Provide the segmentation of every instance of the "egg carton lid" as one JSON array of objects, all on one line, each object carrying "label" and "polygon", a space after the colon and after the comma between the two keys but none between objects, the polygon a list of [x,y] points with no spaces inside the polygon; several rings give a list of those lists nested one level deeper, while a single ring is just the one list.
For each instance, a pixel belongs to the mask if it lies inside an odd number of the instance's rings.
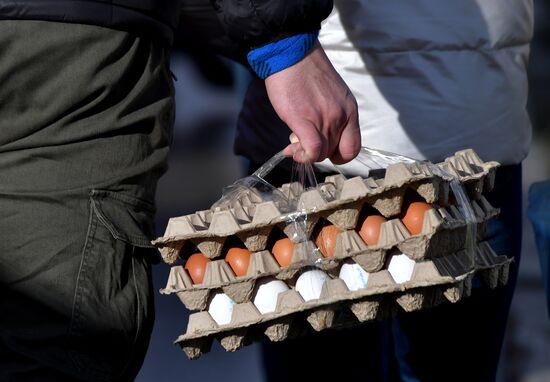
[{"label": "egg carton lid", "polygon": [[[342,175],[333,175],[326,178],[324,183],[320,183],[317,187],[304,190],[299,183],[285,184],[277,190],[297,201],[296,205],[300,206],[300,210],[296,212],[295,207],[281,206],[282,202],[274,200],[264,199],[252,190],[247,190],[240,198],[230,205],[197,212],[192,214],[170,219],[164,236],[158,238],[152,242],[158,246],[173,242],[192,238],[209,237],[223,237],[235,234],[242,231],[256,230],[264,226],[284,223],[292,220],[301,215],[305,215],[322,213],[359,200],[392,195],[383,195],[404,186],[424,179],[435,187],[439,187],[440,180],[432,174],[428,175],[421,172],[417,175],[410,171],[410,167],[420,165],[408,164],[395,164],[386,170],[388,174],[406,173],[411,174],[409,178],[398,183],[358,177],[346,178]],[[438,199],[439,193],[432,190],[427,190],[426,184],[418,185],[419,188],[429,203]],[[392,181],[394,176],[389,176]]]},{"label": "egg carton lid", "polygon": [[[303,214],[317,213],[333,209],[337,209],[341,206],[361,199],[387,197],[386,193],[398,191],[408,185],[416,184],[417,190],[429,203],[433,203],[440,195],[439,187],[452,179],[451,174],[467,181],[474,180],[483,180],[484,176],[493,174],[492,170],[498,166],[497,162],[482,162],[473,150],[462,150],[437,166],[425,162],[392,164],[386,170],[384,178],[380,179],[355,177],[347,179],[342,175],[329,176],[315,188],[304,190],[299,183],[284,184],[277,192],[287,195],[292,199],[297,200]],[[285,211],[277,201],[263,198],[261,194],[249,188],[246,192],[240,193],[236,199],[216,208],[170,219],[164,235],[153,241],[155,245],[161,248],[175,242],[192,238],[209,237],[225,237],[239,232],[258,229],[264,226],[287,222],[296,212]],[[434,169],[444,170],[435,175]]]}]

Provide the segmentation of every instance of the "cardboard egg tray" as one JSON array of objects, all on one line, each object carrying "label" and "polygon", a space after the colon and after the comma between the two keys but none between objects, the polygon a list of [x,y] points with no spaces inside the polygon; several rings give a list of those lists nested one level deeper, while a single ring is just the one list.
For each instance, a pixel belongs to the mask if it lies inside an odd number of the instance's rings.
[{"label": "cardboard egg tray", "polygon": [[[409,312],[434,306],[446,301],[455,302],[470,294],[472,275],[477,272],[486,283],[493,288],[507,282],[510,259],[505,256],[497,256],[486,242],[482,242],[473,250],[474,254],[463,251],[442,257],[416,262],[410,281],[398,284],[393,279],[388,270],[381,270],[370,274],[365,288],[354,291],[349,290],[343,280],[333,276],[335,272],[329,272],[331,278],[325,282],[319,299],[304,301],[300,294],[294,289],[293,280],[287,280],[291,289],[278,295],[276,312],[261,315],[253,303],[249,301],[234,305],[230,324],[218,325],[206,310],[190,315],[186,333],[176,340],[190,359],[194,359],[209,351],[213,340],[217,339],[225,350],[234,351],[265,336],[272,341],[280,341],[306,333],[312,329],[316,331],[354,326],[366,321],[391,317],[401,310]],[[181,272],[174,271],[168,284],[173,283]]]},{"label": "cardboard egg tray", "polygon": [[[265,334],[271,341],[280,341],[307,331],[353,326],[365,321],[392,316],[401,308],[410,311],[432,306],[447,300],[454,302],[469,294],[473,274],[477,273],[491,288],[506,282],[509,262],[505,256],[497,256],[483,240],[485,223],[499,212],[481,194],[492,190],[497,162],[482,162],[472,150],[464,150],[436,165],[429,163],[400,163],[389,166],[383,173],[383,177],[347,178],[342,175],[329,176],[315,188],[306,190],[298,183],[285,184],[269,196],[260,191],[246,187],[217,203],[213,209],[170,219],[164,236],[153,242],[160,250],[165,262],[174,265],[180,259],[186,259],[196,248],[212,260],[207,266],[202,284],[195,286],[182,266],[173,266],[164,294],[176,294],[188,309],[200,311],[191,315],[187,333],[176,340],[190,358],[196,358],[208,351],[215,337],[227,351],[233,351]],[[278,295],[276,312],[262,315],[251,301],[259,279],[274,278],[284,281],[291,289]],[[435,206],[426,212],[421,233],[412,236],[399,218],[404,200],[409,200],[410,193]],[[307,301],[293,288],[301,272],[312,267],[325,271],[332,278],[324,284],[320,299]],[[381,225],[379,243],[375,246],[366,245],[356,231],[360,216],[375,213],[374,209],[389,220]],[[236,239],[252,252],[247,274],[237,278],[222,256]],[[213,296],[221,291],[236,303],[230,324],[218,326],[206,310]],[[333,257],[323,258],[313,242],[315,232],[329,221],[342,231],[337,238]],[[369,274],[368,284],[362,289],[351,292],[337,275],[344,262],[357,264]],[[387,267],[393,253],[404,253],[415,262],[412,278],[404,283],[396,283]],[[462,211],[450,195],[450,190],[457,179],[465,186],[475,220],[478,235],[474,237]],[[291,265],[282,269],[269,250],[274,239],[286,236],[295,242]],[[464,250],[470,245],[476,245],[474,252]]]},{"label": "cardboard egg tray", "polygon": [[[315,188],[306,190],[298,183],[285,184],[277,190],[287,198],[265,198],[262,194],[251,189],[241,195],[236,199],[216,208],[170,219],[165,234],[153,242],[159,248],[165,262],[172,265],[181,257],[191,255],[186,249],[187,245],[198,248],[205,256],[213,259],[220,256],[227,238],[237,236],[251,252],[264,251],[270,234],[275,227],[282,229],[288,237],[295,238],[296,225],[288,221],[299,219],[305,223],[299,227],[308,237],[320,219],[325,219],[344,231],[354,230],[361,211],[370,206],[388,219],[400,214],[406,192],[411,189],[428,203],[448,204],[449,185],[454,175],[465,185],[470,198],[479,202],[478,208],[484,209],[486,202],[480,193],[492,190],[497,162],[484,162],[471,150],[462,150],[438,165],[427,163],[400,163],[388,166],[382,179],[354,177],[348,179],[341,175],[330,176]],[[299,207],[300,213],[293,212],[284,200],[294,200]],[[393,226],[396,236],[402,230],[394,220]],[[433,216],[432,222],[427,224],[437,225],[438,216]],[[453,216],[453,212],[449,210],[440,214]],[[460,219],[454,214],[458,225]],[[453,219],[447,219],[447,226]],[[417,254],[418,259],[424,255]]]},{"label": "cardboard egg tray", "polygon": [[[414,260],[430,259],[465,249],[467,237],[467,223],[456,207],[450,206],[445,208],[433,209],[426,212],[424,219],[423,231],[418,235],[411,235],[399,219],[392,219],[382,224],[380,234],[379,244],[375,246],[367,246],[355,230],[351,229],[338,234],[333,257],[324,258],[316,249],[315,244],[310,241],[295,244],[291,265],[282,269],[268,249],[252,253],[246,276],[237,277],[224,259],[214,260],[207,264],[203,283],[195,286],[186,271],[180,267],[172,267],[170,280],[166,288],[160,291],[164,294],[175,293],[189,310],[205,310],[212,291],[220,288],[233,300],[238,303],[249,301],[257,280],[267,276],[273,276],[282,280],[292,279],[303,267],[314,264],[318,268],[328,271],[339,267],[344,260],[351,259],[368,272],[376,272],[382,269],[389,254],[396,248]],[[479,227],[499,212],[482,196],[478,202],[472,201]]]}]

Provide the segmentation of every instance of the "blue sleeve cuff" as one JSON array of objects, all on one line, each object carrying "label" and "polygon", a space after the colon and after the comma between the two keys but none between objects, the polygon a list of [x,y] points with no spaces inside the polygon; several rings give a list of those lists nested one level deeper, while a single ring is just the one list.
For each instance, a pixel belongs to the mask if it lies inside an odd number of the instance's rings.
[{"label": "blue sleeve cuff", "polygon": [[287,68],[298,62],[307,54],[314,44],[320,32],[316,31],[315,32],[300,34],[285,38],[275,42],[267,44],[259,48],[253,49],[247,56],[248,61],[252,68],[258,76],[264,79],[270,75]]}]

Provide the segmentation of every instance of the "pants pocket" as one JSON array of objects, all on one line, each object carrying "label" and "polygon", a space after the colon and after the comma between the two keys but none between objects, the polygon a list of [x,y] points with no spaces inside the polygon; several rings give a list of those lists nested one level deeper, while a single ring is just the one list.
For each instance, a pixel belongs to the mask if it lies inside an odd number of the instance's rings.
[{"label": "pants pocket", "polygon": [[132,380],[142,363],[148,343],[154,317],[150,257],[155,251],[150,243],[154,231],[152,224],[153,210],[150,205],[134,198],[114,192],[93,190],[90,197],[90,216],[87,236],[77,280],[71,323],[68,335],[69,355],[76,368],[88,379],[95,381]]}]

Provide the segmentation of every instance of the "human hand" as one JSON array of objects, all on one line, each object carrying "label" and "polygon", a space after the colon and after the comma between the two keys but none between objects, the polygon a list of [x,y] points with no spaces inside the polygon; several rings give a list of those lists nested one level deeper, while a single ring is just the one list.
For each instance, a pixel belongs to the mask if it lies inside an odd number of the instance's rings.
[{"label": "human hand", "polygon": [[281,119],[287,124],[294,134],[289,145],[284,150],[285,155],[292,156],[295,161],[305,163],[318,162],[328,157],[335,164],[347,163],[358,154],[361,146],[361,139],[358,118],[357,104],[350,90],[335,70],[318,42],[314,46],[307,56],[297,63],[266,78],[265,82],[267,93],[274,108]]}]

